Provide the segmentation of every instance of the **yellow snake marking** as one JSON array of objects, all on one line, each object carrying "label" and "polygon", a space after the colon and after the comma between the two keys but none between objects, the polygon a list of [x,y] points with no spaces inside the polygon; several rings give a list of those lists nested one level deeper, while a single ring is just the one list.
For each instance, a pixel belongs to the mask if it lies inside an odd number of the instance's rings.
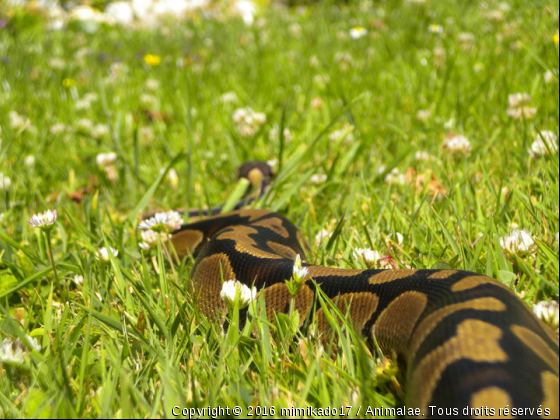
[{"label": "yellow snake marking", "polygon": [[181,257],[191,254],[193,254],[198,245],[201,243],[204,238],[204,234],[198,230],[183,230],[172,235],[171,241],[176,250],[178,255]]},{"label": "yellow snake marking", "polygon": [[234,241],[236,250],[240,252],[262,258],[275,259],[283,259],[281,256],[263,251],[253,239],[248,235],[257,233],[257,230],[248,226],[240,225],[234,229],[221,233],[217,236],[217,240],[229,239]]},{"label": "yellow snake marking", "polygon": [[494,298],[486,297],[488,298],[479,298],[464,302],[448,305],[435,311],[423,319],[423,320],[416,330],[410,343],[409,354],[415,354],[422,343],[425,339],[437,326],[441,321],[450,315],[459,311],[467,309],[501,311],[505,311],[506,307],[502,302]]},{"label": "yellow snake marking", "polygon": [[242,218],[249,217],[248,221],[251,222],[259,218],[270,214],[270,210],[256,209],[243,209],[236,211],[237,216],[238,215]]},{"label": "yellow snake marking", "polygon": [[496,285],[508,290],[504,285],[488,277],[484,276],[468,276],[458,281],[450,287],[452,292],[458,292],[474,288],[482,284],[489,284]]},{"label": "yellow snake marking", "polygon": [[210,317],[220,312],[225,311],[225,306],[220,296],[222,285],[221,278],[225,281],[236,279],[235,274],[231,266],[228,256],[223,253],[218,253],[205,258],[200,262],[191,276],[194,282],[195,290],[195,296],[198,300],[198,304],[202,313]]},{"label": "yellow snake marking", "polygon": [[371,284],[379,284],[386,283],[408,277],[413,275],[419,270],[409,270],[405,269],[393,270],[389,269],[374,275],[367,280]]},{"label": "yellow snake marking", "polygon": [[399,354],[404,354],[408,345],[413,330],[416,323],[426,307],[428,299],[424,293],[413,291],[403,293],[391,302],[381,313],[372,328],[372,335],[376,338],[384,352],[389,352],[392,348]]},{"label": "yellow snake marking", "polygon": [[558,418],[560,413],[558,397],[560,389],[559,380],[558,376],[548,371],[546,371],[541,374],[543,393],[544,391],[544,398],[542,402],[542,409],[549,408],[550,410],[550,416],[547,417],[543,415],[540,417],[545,418]]},{"label": "yellow snake marking", "polygon": [[258,226],[267,228],[271,230],[284,238],[288,238],[290,235],[287,229],[283,225],[282,219],[277,218],[268,218],[251,224],[254,226]]},{"label": "yellow snake marking", "polygon": [[261,182],[262,181],[264,176],[262,172],[258,168],[254,168],[248,172],[248,178],[254,188],[260,186]]},{"label": "yellow snake marking", "polygon": [[308,266],[309,273],[310,277],[321,277],[325,276],[344,277],[350,277],[355,276],[361,274],[365,270],[351,269],[346,269],[334,268],[318,266]]},{"label": "yellow snake marking", "polygon": [[267,246],[273,250],[276,253],[281,256],[285,258],[291,259],[295,259],[295,258],[297,254],[296,253],[291,247],[287,246],[271,241],[267,241]]},{"label": "yellow snake marking", "polygon": [[429,277],[428,275],[428,279],[446,279],[451,276],[457,273],[459,271],[455,270],[442,270],[432,273]]},{"label": "yellow snake marking", "polygon": [[439,346],[422,359],[413,373],[411,383],[412,396],[411,400],[414,406],[419,407],[422,412],[426,412],[431,398],[443,371],[454,362],[464,358],[479,362],[506,362],[509,358],[507,354],[501,347],[499,341],[503,334],[501,328],[479,320],[472,319],[461,322],[457,328],[457,334]]},{"label": "yellow snake marking", "polygon": [[[286,286],[285,283],[277,283],[264,289],[259,293],[264,293],[264,297],[266,305],[266,310],[267,318],[270,322],[274,322],[274,313],[288,313],[291,297],[291,295]],[[295,298],[295,308],[300,315],[300,327],[301,327],[313,305],[314,293],[307,285],[303,284],[299,290]]]},{"label": "yellow snake marking", "polygon": [[521,341],[536,354],[558,375],[559,371],[559,362],[558,353],[552,350],[548,344],[538,335],[529,329],[518,325],[514,325],[510,328],[516,336]]},{"label": "yellow snake marking", "polygon": [[[333,301],[342,314],[345,315],[349,313],[352,324],[355,330],[360,331],[362,330],[365,324],[371,317],[376,310],[378,305],[379,299],[376,294],[369,292],[356,292],[337,296]],[[329,331],[329,324],[322,307],[316,313],[319,332],[322,333]]]},{"label": "yellow snake marking", "polygon": [[[515,418],[509,413],[506,417],[504,414],[500,415],[499,409],[504,408],[509,405],[509,408],[513,408],[512,402],[508,393],[499,387],[491,386],[493,387],[487,387],[475,393],[471,397],[469,407],[476,408],[485,407],[494,408],[495,412],[494,416],[491,418]],[[482,413],[482,414],[473,418],[489,418]]]}]

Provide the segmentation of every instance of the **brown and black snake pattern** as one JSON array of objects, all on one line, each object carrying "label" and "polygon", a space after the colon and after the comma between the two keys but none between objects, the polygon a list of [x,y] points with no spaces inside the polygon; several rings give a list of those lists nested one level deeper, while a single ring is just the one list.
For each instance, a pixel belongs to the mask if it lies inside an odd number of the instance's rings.
[{"label": "brown and black snake pattern", "polygon": [[[539,321],[514,293],[494,279],[474,273],[454,270],[349,270],[303,264],[309,269],[309,276],[344,313],[349,312],[354,327],[367,336],[374,337],[386,354],[395,354],[407,367],[407,404],[420,409],[429,418],[429,406],[458,409],[487,407],[494,408],[497,416],[500,408],[541,408],[544,417],[557,418],[559,413],[559,349],[558,336]],[[308,248],[296,227],[282,215],[266,210],[240,210],[185,225],[173,234],[172,242],[180,255],[191,253],[197,257],[191,274],[198,306],[205,315],[213,316],[226,309],[219,296],[222,280],[236,279],[263,292],[268,312],[287,312],[291,299],[284,282],[291,278],[296,254],[306,255]],[[308,280],[296,295],[296,307],[303,319],[311,312],[314,300],[314,283]],[[326,322],[320,308],[316,314],[320,329]],[[518,417],[536,417],[536,410]]]}]

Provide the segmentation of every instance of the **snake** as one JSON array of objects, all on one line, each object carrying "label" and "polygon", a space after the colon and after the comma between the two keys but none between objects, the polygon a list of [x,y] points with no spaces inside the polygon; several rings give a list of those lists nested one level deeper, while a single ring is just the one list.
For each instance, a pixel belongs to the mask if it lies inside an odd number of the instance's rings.
[{"label": "snake", "polygon": [[[190,277],[197,306],[206,317],[214,317],[227,311],[220,296],[223,280],[236,280],[264,295],[267,315],[273,320],[275,313],[287,313],[292,303],[302,318],[316,316],[319,331],[326,331],[328,323],[322,308],[313,310],[319,289],[344,313],[355,330],[374,340],[383,353],[394,356],[405,369],[406,405],[420,409],[420,417],[440,417],[444,413],[464,417],[475,417],[481,413],[497,417],[542,418],[557,418],[559,414],[559,336],[549,327],[541,322],[516,294],[499,281],[481,274],[453,269],[344,269],[314,265],[305,262],[311,248],[295,225],[282,215],[271,210],[243,208],[246,200],[232,211],[221,214],[214,214],[220,208],[191,212],[201,217],[182,226],[172,234],[172,243],[180,256],[190,255],[195,258]],[[260,195],[271,183],[272,171],[265,162],[248,162],[237,173],[257,185]],[[299,254],[303,259],[307,274],[294,300],[285,282],[292,278],[295,258]]]}]

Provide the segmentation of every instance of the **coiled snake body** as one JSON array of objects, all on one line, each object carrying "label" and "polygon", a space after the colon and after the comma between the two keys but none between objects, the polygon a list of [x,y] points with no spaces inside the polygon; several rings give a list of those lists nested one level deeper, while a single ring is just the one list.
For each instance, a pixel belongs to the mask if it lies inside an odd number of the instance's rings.
[{"label": "coiled snake body", "polygon": [[[512,414],[512,409],[525,409],[519,417],[559,417],[559,357],[558,336],[549,328],[541,323],[516,295],[496,280],[479,274],[454,270],[348,270],[303,264],[309,269],[309,276],[344,313],[349,313],[353,325],[367,336],[374,336],[383,351],[389,354],[395,353],[407,365],[407,404],[419,408],[426,417],[430,416],[429,406],[457,409],[460,416],[465,408],[493,407],[495,416]],[[197,256],[191,275],[199,308],[209,317],[225,309],[219,295],[222,280],[236,279],[264,293],[267,312],[287,312],[290,304],[290,295],[285,283],[292,275],[295,255],[306,255],[306,244],[295,226],[282,215],[266,210],[238,210],[185,225],[173,234],[173,243],[180,254],[192,253]],[[314,302],[315,286],[309,279],[297,293],[295,305],[302,319],[310,312]],[[316,314],[320,330],[326,323],[320,308]],[[510,411],[505,414],[498,409],[507,407]]]}]

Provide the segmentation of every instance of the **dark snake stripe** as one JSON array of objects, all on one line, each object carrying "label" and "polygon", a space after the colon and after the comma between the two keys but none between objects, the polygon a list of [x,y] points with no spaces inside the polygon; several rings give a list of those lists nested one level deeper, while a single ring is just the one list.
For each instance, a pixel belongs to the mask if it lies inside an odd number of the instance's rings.
[{"label": "dark snake stripe", "polygon": [[[395,354],[407,367],[407,404],[420,408],[428,416],[428,406],[459,408],[487,406],[497,410],[509,404],[509,408],[546,408],[550,410],[550,419],[558,416],[559,363],[558,352],[558,336],[540,322],[518,297],[496,280],[475,273],[453,270],[349,270],[307,265],[314,281],[344,312],[350,303],[351,322],[368,337],[375,337],[385,354]],[[236,279],[265,293],[265,300],[271,312],[287,310],[290,297],[284,284],[292,275],[294,256],[298,254],[304,255],[306,246],[294,225],[281,215],[264,210],[241,210],[186,225],[174,233],[172,241],[180,254],[192,252],[197,256],[191,275],[201,312],[212,317],[225,309],[219,297],[222,275],[224,280]],[[313,304],[314,284],[308,281],[296,299],[296,307],[304,317],[309,313]],[[319,325],[327,325],[319,319]]]}]

